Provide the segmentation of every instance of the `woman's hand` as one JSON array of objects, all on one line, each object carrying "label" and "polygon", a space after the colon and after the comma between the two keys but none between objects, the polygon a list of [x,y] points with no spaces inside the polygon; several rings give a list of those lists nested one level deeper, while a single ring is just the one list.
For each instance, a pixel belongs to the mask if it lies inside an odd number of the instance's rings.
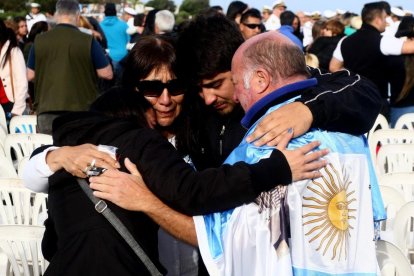
[{"label": "woman's hand", "polygon": [[87,168],[93,164],[94,162],[94,166],[109,169],[113,169],[120,168],[119,163],[109,154],[98,150],[97,146],[90,144],[83,144],[83,145],[71,147],[67,146],[59,148],[49,152],[46,157],[46,162],[50,169],[54,172],[63,168],[64,169],[73,175],[78,177],[85,178]]}]

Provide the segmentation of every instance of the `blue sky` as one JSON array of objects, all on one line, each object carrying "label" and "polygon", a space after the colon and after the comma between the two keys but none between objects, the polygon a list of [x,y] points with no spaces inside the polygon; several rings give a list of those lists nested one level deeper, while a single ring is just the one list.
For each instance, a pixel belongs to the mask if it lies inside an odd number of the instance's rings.
[{"label": "blue sky", "polygon": [[[317,10],[321,12],[325,10],[335,10],[338,8],[343,10],[347,10],[355,12],[359,14],[364,4],[373,1],[355,0],[285,0],[286,6],[287,4],[289,10],[295,11],[299,11],[299,10],[311,12]],[[389,0],[390,6],[401,6],[405,9],[409,10],[414,11],[414,0]],[[265,5],[273,6],[272,3],[276,0],[241,0],[253,7],[260,9]],[[220,5],[226,10],[228,5],[232,1],[226,0],[227,1],[219,0],[210,0],[210,5]],[[175,0],[176,5],[177,4],[181,3],[181,0]]]}]

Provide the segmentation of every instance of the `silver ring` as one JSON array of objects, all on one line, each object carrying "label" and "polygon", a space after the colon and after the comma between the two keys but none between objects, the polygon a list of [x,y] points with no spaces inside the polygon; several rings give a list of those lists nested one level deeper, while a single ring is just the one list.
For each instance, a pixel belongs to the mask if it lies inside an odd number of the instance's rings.
[{"label": "silver ring", "polygon": [[91,168],[95,167],[96,159],[93,159],[90,165]]},{"label": "silver ring", "polygon": [[86,174],[88,170],[89,171],[90,170],[90,166],[88,166],[90,165],[86,166],[84,170],[82,172]]}]

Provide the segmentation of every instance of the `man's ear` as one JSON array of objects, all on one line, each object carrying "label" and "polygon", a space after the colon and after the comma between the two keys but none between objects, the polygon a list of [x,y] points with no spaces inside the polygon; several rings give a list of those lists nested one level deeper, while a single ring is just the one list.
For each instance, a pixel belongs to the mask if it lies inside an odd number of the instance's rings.
[{"label": "man's ear", "polygon": [[267,91],[268,88],[271,82],[271,80],[270,76],[266,70],[262,69],[258,68],[260,69],[255,70],[252,80],[252,85],[256,93],[260,94],[266,91]]}]

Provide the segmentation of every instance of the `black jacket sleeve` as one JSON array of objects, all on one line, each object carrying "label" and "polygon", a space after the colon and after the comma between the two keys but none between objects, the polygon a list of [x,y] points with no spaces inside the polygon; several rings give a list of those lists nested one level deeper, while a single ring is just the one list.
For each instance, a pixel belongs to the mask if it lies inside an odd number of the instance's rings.
[{"label": "black jacket sleeve", "polygon": [[343,132],[356,135],[360,135],[369,131],[373,125],[379,113],[382,103],[381,97],[376,87],[373,83],[357,74],[353,74],[347,70],[344,70],[333,73],[324,73],[317,69],[310,68],[311,77],[317,78],[319,85],[315,88],[306,91],[299,100],[308,106],[312,113],[313,117],[312,127],[315,127],[331,131]]},{"label": "black jacket sleeve", "polygon": [[208,169],[198,172],[190,165],[186,163],[174,148],[163,138],[152,137],[143,145],[140,141],[133,147],[142,149],[133,161],[137,164],[146,184],[160,199],[173,208],[188,215],[197,215],[229,209],[254,200],[260,192],[269,190],[279,184],[291,184],[291,172],[286,159],[280,151],[274,150],[271,156],[254,165],[239,162],[233,165],[222,165],[221,167]]}]

